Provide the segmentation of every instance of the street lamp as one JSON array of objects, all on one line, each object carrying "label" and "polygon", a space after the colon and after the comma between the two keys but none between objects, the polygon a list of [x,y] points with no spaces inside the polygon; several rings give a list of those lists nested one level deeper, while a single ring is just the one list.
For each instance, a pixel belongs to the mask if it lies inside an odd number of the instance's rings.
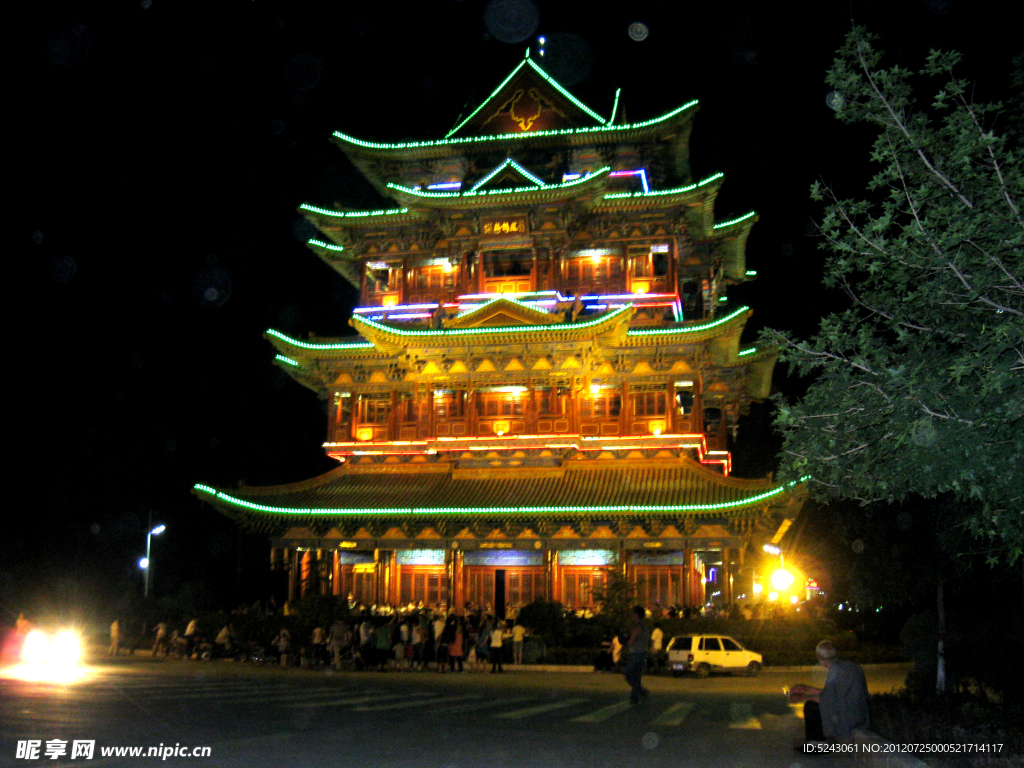
[{"label": "street lamp", "polygon": [[145,574],[144,579],[144,597],[148,597],[150,580],[150,575],[151,559],[150,557],[152,536],[160,534],[166,530],[166,525],[160,524],[147,533],[146,557],[139,560],[139,566],[144,569]]}]

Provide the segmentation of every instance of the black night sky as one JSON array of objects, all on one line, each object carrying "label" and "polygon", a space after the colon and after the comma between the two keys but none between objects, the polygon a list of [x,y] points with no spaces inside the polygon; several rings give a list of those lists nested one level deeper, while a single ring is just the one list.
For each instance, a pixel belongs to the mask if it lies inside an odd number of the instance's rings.
[{"label": "black night sky", "polygon": [[[825,102],[824,74],[852,18],[883,35],[883,47],[914,69],[930,47],[958,48],[967,54],[964,73],[979,80],[978,99],[1000,96],[1019,46],[991,0],[867,0],[805,3],[636,1],[611,5],[537,0],[538,26],[521,42],[505,43],[487,30],[484,0],[426,0],[416,3],[130,0],[33,3],[21,23],[7,25],[9,103],[4,180],[11,219],[3,234],[8,265],[8,444],[6,528],[0,548],[0,621],[6,623],[44,592],[67,603],[142,587],[138,568],[150,515],[169,529],[154,545],[154,590],[159,596],[204,581],[221,605],[258,596],[259,582],[247,578],[266,561],[266,545],[243,538],[231,523],[190,495],[192,483],[261,485],[305,479],[336,466],[323,456],[324,405],[274,366],[272,348],[260,335],[271,327],[296,335],[346,335],[355,291],[302,244],[310,233],[295,210],[301,202],[375,207],[384,203],[328,140],[333,129],[376,141],[442,137],[466,107],[489,94],[541,34],[549,39],[542,65],[596,111],[607,114],[618,86],[631,122],[653,117],[696,97],[702,103],[691,142],[694,175],[726,174],[716,213],[720,220],[755,209],[762,217],[748,243],[748,266],[760,279],[729,294],[756,309],[749,333],[765,324],[809,334],[833,298],[823,293],[808,185],[820,177],[859,195],[869,174],[867,133],[839,125]],[[760,474],[772,468],[763,408],[742,425],[738,473]],[[650,29],[646,40],[632,41],[628,27],[639,20]],[[787,392],[794,386],[779,369],[776,384]]]}]

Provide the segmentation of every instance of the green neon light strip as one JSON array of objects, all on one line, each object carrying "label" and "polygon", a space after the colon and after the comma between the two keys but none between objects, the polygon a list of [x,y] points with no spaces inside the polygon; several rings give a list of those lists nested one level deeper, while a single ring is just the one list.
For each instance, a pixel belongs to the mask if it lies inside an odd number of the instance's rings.
[{"label": "green neon light strip", "polygon": [[234,506],[259,512],[298,515],[322,515],[341,516],[364,515],[450,515],[510,513],[517,514],[599,513],[614,512],[634,513],[639,512],[658,512],[711,511],[737,508],[759,502],[785,492],[806,477],[771,490],[736,502],[725,502],[713,504],[667,505],[559,506],[539,507],[403,508],[369,509],[299,508],[279,507],[258,504],[234,497],[205,485],[196,484],[193,489],[215,496],[218,500]]},{"label": "green neon light strip", "polygon": [[621,88],[616,90],[611,116],[605,123],[610,126],[613,122],[617,113],[621,92]]},{"label": "green neon light strip", "polygon": [[512,133],[465,137],[430,141],[385,143],[365,141],[339,131],[333,131],[333,136],[346,142],[369,149],[406,149],[436,147],[458,144],[479,142],[502,141],[535,137],[572,135],[613,131],[623,131],[648,127],[672,118],[676,115],[698,104],[698,100],[692,100],[670,112],[643,122],[621,125],[604,125],[591,127],[562,129],[542,131]]},{"label": "green neon light strip", "polygon": [[314,239],[309,239],[306,244],[322,248],[327,250],[340,252],[345,250],[344,247],[326,243],[322,241]]},{"label": "green neon light strip", "polygon": [[756,347],[755,347],[738,352],[738,356],[743,356],[753,354],[758,351]]},{"label": "green neon light strip", "polygon": [[602,323],[628,310],[632,310],[632,305],[625,305],[619,309],[589,321],[569,324],[516,326],[457,329],[421,330],[416,331],[399,329],[384,325],[371,320],[356,316],[352,317],[356,322],[370,326],[376,329],[400,336],[420,337],[437,336],[475,335],[501,333],[541,332],[556,330],[560,331],[582,329]]},{"label": "green neon light strip", "polygon": [[546,183],[529,172],[519,164],[509,157],[506,161],[497,167],[474,185],[469,191],[474,192],[492,178],[505,168],[511,166],[539,187],[544,187]]},{"label": "green neon light strip", "polygon": [[744,215],[722,223],[714,224],[713,229],[718,229],[730,226],[750,218],[756,215],[756,212],[752,211]]},{"label": "green neon light strip", "polygon": [[463,127],[489,103],[519,71],[523,66],[528,64],[551,85],[574,104],[603,125],[607,122],[570,93],[540,67],[529,58],[529,49],[527,49],[525,57],[505,79],[467,118],[446,134],[446,139],[450,137]]},{"label": "green neon light strip", "polygon": [[299,363],[292,359],[283,355],[279,354],[275,356],[275,360],[285,363],[292,366],[301,367]]},{"label": "green neon light strip", "polygon": [[753,270],[747,270],[745,273],[746,276],[757,276],[757,271]]},{"label": "green neon light strip", "polygon": [[697,183],[682,187],[671,189],[629,193],[630,192],[609,194],[604,195],[604,199],[638,198],[660,196],[676,194],[690,191],[709,184],[724,176],[724,173],[717,173],[712,176]]},{"label": "green neon light strip", "polygon": [[698,326],[683,328],[657,329],[641,330],[631,330],[627,332],[627,336],[663,335],[699,332],[726,323],[750,309],[748,306],[744,306],[723,318]]},{"label": "green neon light strip", "polygon": [[608,121],[596,113],[575,97],[531,59],[527,57],[526,62],[565,97],[604,126]]},{"label": "green neon light strip", "polygon": [[[395,335],[414,337],[467,335],[497,333],[539,332],[556,330],[570,330],[590,327],[598,324],[632,308],[633,304],[627,304],[612,312],[586,322],[562,324],[476,328],[465,329],[411,330],[398,329],[356,316],[352,318],[358,322]],[[728,322],[750,309],[745,305],[726,317],[696,326],[680,328],[629,330],[626,336],[668,335],[701,332]],[[273,329],[268,329],[266,333],[290,345],[304,349],[325,351],[351,349],[372,349],[375,345],[371,343],[328,343],[316,344],[295,340]],[[476,312],[499,300],[511,301],[518,304],[518,301],[506,297],[492,300],[464,314]],[[526,307],[536,311],[534,307]]]},{"label": "green neon light strip", "polygon": [[481,111],[486,104],[503,89],[506,84],[510,81],[529,60],[527,50],[527,55],[488,97],[464,120],[446,134],[445,138],[447,139],[459,130],[477,114]]},{"label": "green neon light strip", "polygon": [[266,334],[279,339],[290,345],[304,349],[315,350],[363,349],[370,349],[375,347],[372,343],[340,343],[316,344],[299,341],[291,338],[273,329],[267,329]]},{"label": "green neon light strip", "polygon": [[466,192],[430,192],[411,188],[393,183],[387,183],[388,187],[407,194],[427,198],[464,198],[485,195],[508,194],[517,194],[531,192],[559,190],[587,182],[604,173],[610,171],[610,167],[605,167],[590,175],[557,184],[548,185],[541,183],[541,186],[512,188],[476,191],[476,187]]},{"label": "green neon light strip", "polygon": [[306,204],[303,204],[298,207],[303,210],[322,215],[334,217],[365,217],[391,215],[402,214],[408,213],[408,208],[368,211],[356,211],[344,212],[333,210],[325,209]]}]

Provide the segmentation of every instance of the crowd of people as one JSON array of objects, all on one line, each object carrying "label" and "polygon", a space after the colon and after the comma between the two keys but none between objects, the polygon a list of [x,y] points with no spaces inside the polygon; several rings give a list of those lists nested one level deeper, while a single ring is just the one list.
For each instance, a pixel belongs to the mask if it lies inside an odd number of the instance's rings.
[{"label": "crowd of people", "polygon": [[507,642],[510,646],[512,663],[521,664],[524,640],[529,631],[516,620],[503,620],[487,614],[472,612],[465,615],[448,615],[444,611],[416,610],[406,614],[376,615],[368,611],[349,620],[338,619],[329,628],[315,627],[307,643],[296,642],[290,630],[282,628],[272,643],[282,666],[340,667],[350,665],[365,669],[450,672],[483,671],[489,665],[493,673],[503,672]]},{"label": "crowd of people", "polygon": [[201,627],[198,619],[191,619],[183,631],[171,628],[167,622],[160,622],[139,634],[125,634],[118,619],[111,624],[109,656],[145,648],[153,655],[196,659],[231,658],[242,660],[274,661],[283,667],[334,668],[452,672],[481,671],[502,672],[504,663],[522,664],[525,639],[530,631],[515,618],[500,619],[481,610],[468,610],[462,615],[449,614],[441,605],[437,609],[415,608],[402,612],[379,610],[359,606],[345,617],[301,633],[292,622],[281,622],[273,636],[242,638],[231,621],[220,627]]}]

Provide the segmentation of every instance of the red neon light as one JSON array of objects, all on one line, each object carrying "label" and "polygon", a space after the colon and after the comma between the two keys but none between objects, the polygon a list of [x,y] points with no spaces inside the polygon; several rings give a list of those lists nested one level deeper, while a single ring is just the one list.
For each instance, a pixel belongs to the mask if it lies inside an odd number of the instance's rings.
[{"label": "red neon light", "polygon": [[[344,456],[427,455],[443,452],[497,450],[510,450],[522,445],[523,440],[551,440],[549,435],[511,435],[501,437],[493,436],[441,437],[420,441],[396,441],[333,443],[325,443],[329,456],[344,462]],[[543,442],[528,447],[545,449],[568,448],[583,452],[590,452],[606,450],[640,450],[653,447],[668,449],[696,449],[699,463],[720,465],[724,476],[731,474],[731,453],[727,451],[708,451],[705,434],[682,434],[639,436],[584,437],[579,434],[559,435],[560,443]],[[399,446],[423,446],[423,450],[387,450]],[[637,445],[608,445],[617,441],[636,441]],[[690,440],[696,442],[680,442]],[[676,442],[666,442],[670,439]]]}]

